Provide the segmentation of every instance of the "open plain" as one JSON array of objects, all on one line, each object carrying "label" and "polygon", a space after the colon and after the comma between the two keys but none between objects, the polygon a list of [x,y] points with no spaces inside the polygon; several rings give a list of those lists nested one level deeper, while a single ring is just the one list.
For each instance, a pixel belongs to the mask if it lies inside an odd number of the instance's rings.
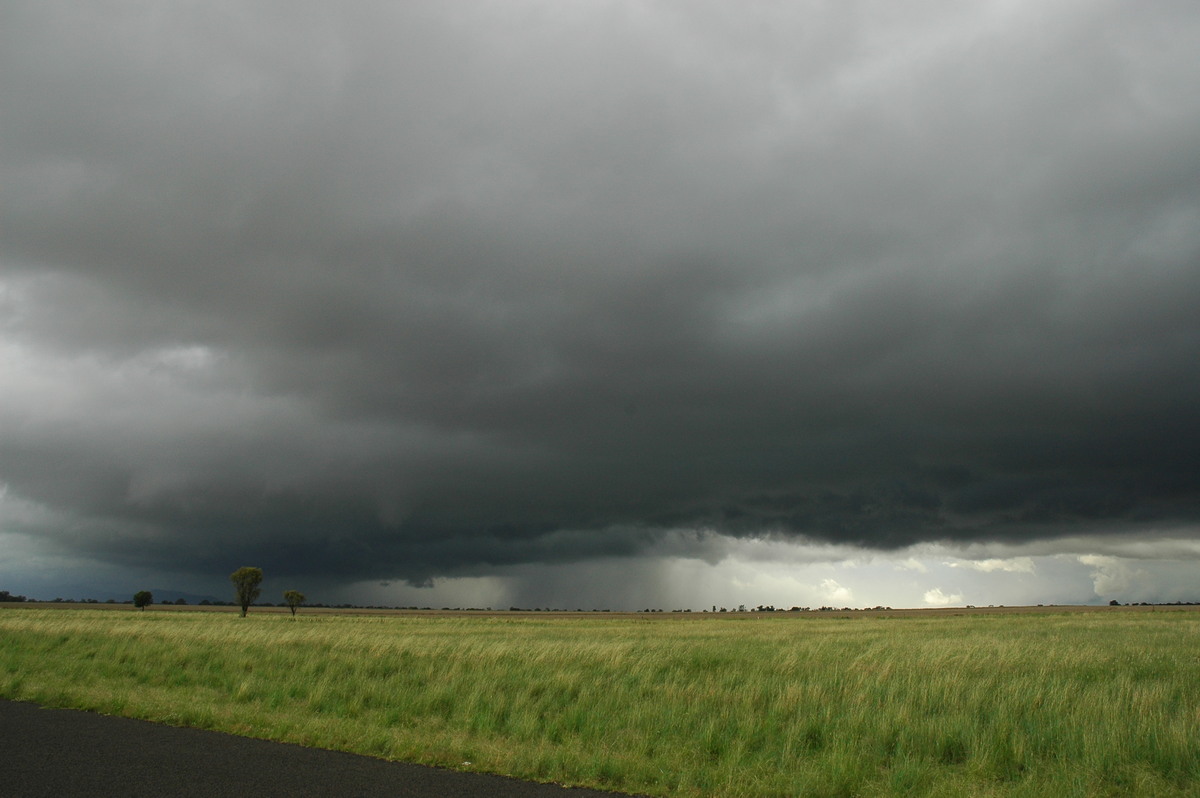
[{"label": "open plain", "polygon": [[566,784],[654,795],[736,796],[975,795],[1011,796],[1196,795],[1200,784],[1200,615],[1194,607],[986,608],[978,610],[701,614],[402,613],[274,612],[255,610],[244,620],[234,610],[74,608],[14,604],[0,611],[0,696],[397,760]]}]

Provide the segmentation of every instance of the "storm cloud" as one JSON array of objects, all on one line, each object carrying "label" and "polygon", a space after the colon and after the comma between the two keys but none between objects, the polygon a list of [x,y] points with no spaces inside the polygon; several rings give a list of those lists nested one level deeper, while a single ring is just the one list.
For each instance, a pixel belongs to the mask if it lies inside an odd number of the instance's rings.
[{"label": "storm cloud", "polygon": [[1196,59],[1200,10],[1186,2],[666,3],[38,3],[6,2],[0,24],[0,531],[38,547],[115,565],[221,575],[249,561],[274,573],[414,583],[548,563],[601,562],[653,553],[716,559],[714,540],[791,540],[884,552],[922,545],[1013,545],[1074,536],[1200,538],[1200,97]]}]

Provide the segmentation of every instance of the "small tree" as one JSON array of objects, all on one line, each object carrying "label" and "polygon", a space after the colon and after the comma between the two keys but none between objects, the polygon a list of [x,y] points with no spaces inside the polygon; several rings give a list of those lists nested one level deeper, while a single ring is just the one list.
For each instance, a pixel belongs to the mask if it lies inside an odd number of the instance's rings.
[{"label": "small tree", "polygon": [[135,593],[133,597],[134,606],[144,611],[145,607],[153,603],[153,597],[151,592],[143,590]]},{"label": "small tree", "polygon": [[255,567],[242,567],[229,576],[235,588],[237,602],[241,608],[241,616],[246,617],[249,606],[260,596],[260,587],[263,577],[262,569]]},{"label": "small tree", "polygon": [[286,603],[290,610],[293,617],[295,616],[297,608],[305,601],[305,595],[295,590],[286,590],[283,594]]}]

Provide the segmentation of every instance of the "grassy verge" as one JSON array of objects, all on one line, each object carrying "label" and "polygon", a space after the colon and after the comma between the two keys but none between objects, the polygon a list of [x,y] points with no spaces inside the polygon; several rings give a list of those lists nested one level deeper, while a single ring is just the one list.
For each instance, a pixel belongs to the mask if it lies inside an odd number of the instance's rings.
[{"label": "grassy verge", "polygon": [[368,617],[258,615],[244,619],[221,613],[22,609],[0,611],[0,696],[93,710],[411,761],[655,795],[783,796],[926,795],[1184,796],[1200,794],[1200,613],[1029,614],[857,619],[736,618],[677,623],[636,618]]}]

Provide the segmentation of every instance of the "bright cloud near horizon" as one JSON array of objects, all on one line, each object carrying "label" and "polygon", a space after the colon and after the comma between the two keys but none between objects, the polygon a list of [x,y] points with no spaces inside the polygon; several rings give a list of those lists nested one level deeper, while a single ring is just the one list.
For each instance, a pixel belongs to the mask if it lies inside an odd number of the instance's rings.
[{"label": "bright cloud near horizon", "polygon": [[318,601],[408,605],[581,607],[916,606],[1200,600],[1200,67],[1200,7],[1184,2],[881,1],[734,4],[707,2],[226,3],[18,2],[0,8],[0,588],[44,598],[156,588],[223,596],[234,568],[257,564],[268,574],[264,598],[294,586]]}]

